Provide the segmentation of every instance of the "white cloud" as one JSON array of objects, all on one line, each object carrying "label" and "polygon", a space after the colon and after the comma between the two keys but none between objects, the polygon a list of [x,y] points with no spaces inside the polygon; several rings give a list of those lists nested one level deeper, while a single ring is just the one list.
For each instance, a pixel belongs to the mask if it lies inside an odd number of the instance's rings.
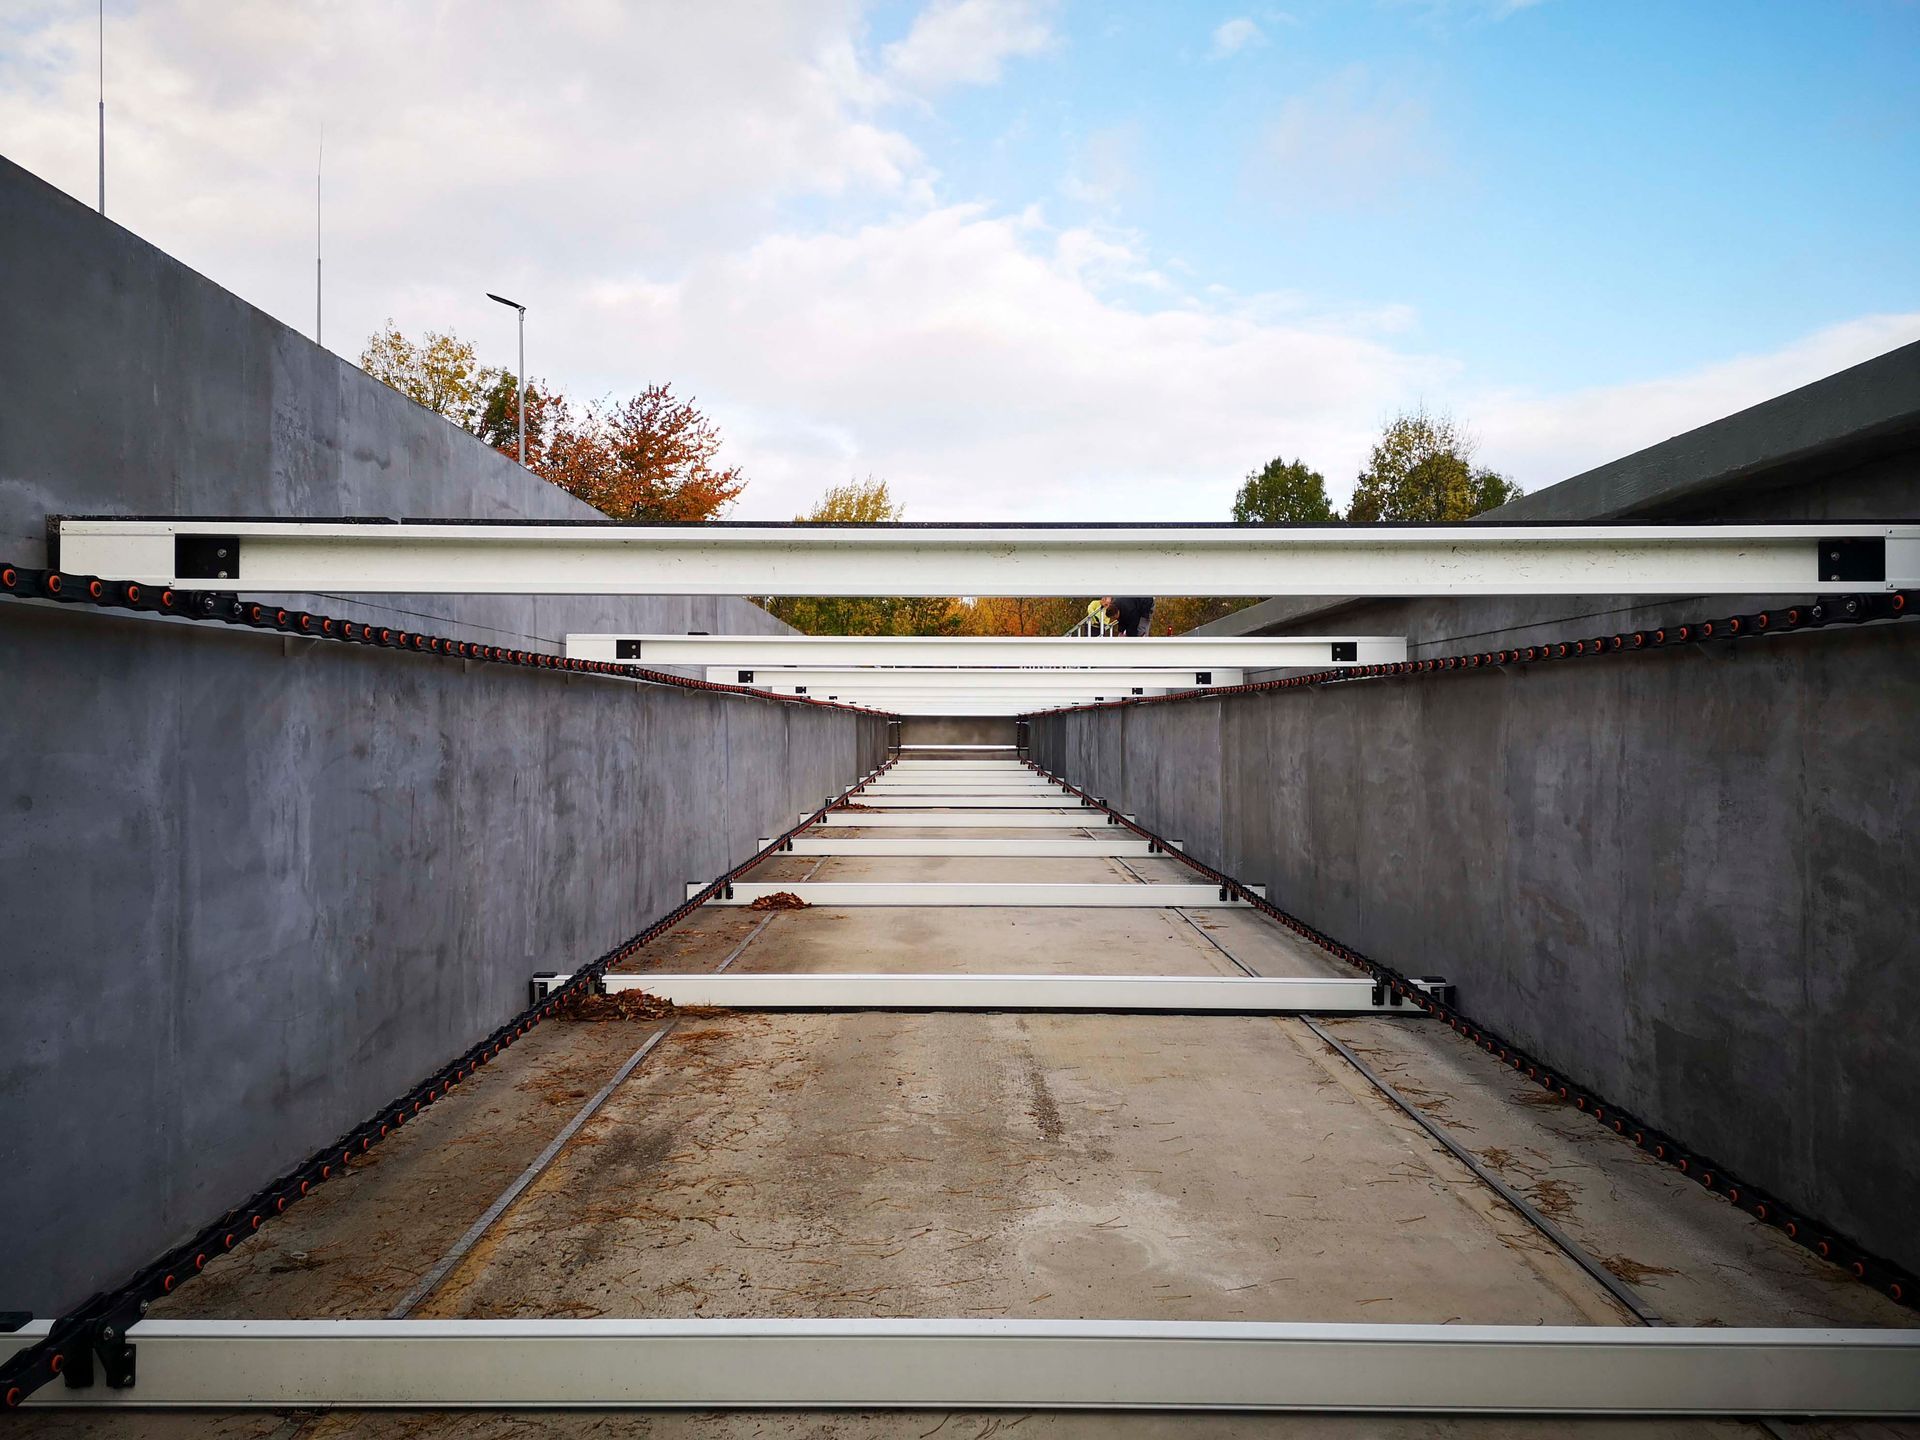
[{"label": "white cloud", "polygon": [[[1343,497],[1383,418],[1424,398],[1451,405],[1483,438],[1483,457],[1536,487],[1920,335],[1920,316],[1878,317],[1824,332],[1777,352],[1648,383],[1567,394],[1476,390],[1455,360],[1417,348],[1418,315],[1397,297],[1333,314],[1298,293],[1237,294],[1189,271],[1130,231],[941,198],[938,174],[888,117],[906,79],[899,56],[872,58],[855,0],[767,0],[749,25],[700,5],[635,12],[604,0],[551,0],[535,28],[506,0],[441,9],[331,0],[207,12],[193,0],[154,0],[109,20],[110,210],[114,218],[299,329],[311,326],[312,148],[322,118],[328,130],[328,339],[347,355],[389,314],[408,330],[451,327],[475,339],[493,364],[511,359],[512,318],[482,298],[490,288],[527,302],[530,368],[585,397],[669,379],[714,412],[751,479],[740,515],[787,517],[848,475],[883,474],[918,518],[1223,517],[1242,474],[1276,453],[1305,456]],[[9,157],[92,201],[93,35],[83,6],[0,21],[0,127]],[[1302,102],[1351,121],[1334,153],[1374,179],[1420,147],[1419,117],[1351,75]],[[1033,53],[1046,22],[1010,7],[1040,29],[1008,27],[951,76],[988,74],[987,54]],[[1305,109],[1278,154],[1296,164],[1312,138]],[[954,25],[963,5],[933,5],[920,23]],[[1108,196],[1129,178],[1122,162],[1104,172]],[[926,59],[907,67],[924,86],[937,80]]]},{"label": "white cloud", "polygon": [[1061,191],[1069,200],[1103,209],[1110,209],[1138,185],[1136,157],[1140,147],[1140,133],[1137,124],[1128,123],[1096,130],[1076,145],[1071,167],[1061,183]]},{"label": "white cloud", "polygon": [[1665,377],[1556,394],[1498,391],[1467,395],[1460,408],[1482,440],[1480,460],[1520,480],[1529,490],[1540,488],[1761,402],[1920,339],[1920,313],[1873,315],[1825,328],[1769,352],[1736,357]]},{"label": "white cloud", "polygon": [[1306,91],[1286,99],[1255,145],[1251,179],[1257,188],[1271,194],[1279,206],[1374,208],[1391,205],[1407,190],[1438,169],[1441,162],[1427,107],[1417,95],[1395,91],[1375,81],[1363,67],[1350,67]]},{"label": "white cloud", "polygon": [[997,82],[1007,59],[1038,55],[1053,47],[1057,40],[1045,13],[1048,7],[1033,0],[930,0],[903,40],[885,46],[882,55],[886,75],[909,91],[928,95],[961,84],[985,85]]},{"label": "white cloud", "polygon": [[1166,296],[1140,307],[1107,293],[1110,276],[1151,268],[1115,237],[1053,231],[970,207],[949,207],[842,235],[773,235],[743,253],[717,257],[687,273],[670,303],[609,315],[605,333],[646,330],[677,374],[700,376],[702,391],[718,395],[723,375],[729,435],[757,485],[742,513],[791,514],[829,482],[871,472],[887,476],[918,518],[1223,517],[1242,474],[1281,449],[1322,457],[1349,473],[1377,427],[1381,407],[1453,379],[1446,362],[1397,353],[1363,322],[1302,316],[1280,323],[1244,307]]},{"label": "white cloud", "polygon": [[1223,59],[1265,43],[1265,36],[1259,25],[1250,17],[1236,17],[1223,22],[1212,32],[1210,58]]}]

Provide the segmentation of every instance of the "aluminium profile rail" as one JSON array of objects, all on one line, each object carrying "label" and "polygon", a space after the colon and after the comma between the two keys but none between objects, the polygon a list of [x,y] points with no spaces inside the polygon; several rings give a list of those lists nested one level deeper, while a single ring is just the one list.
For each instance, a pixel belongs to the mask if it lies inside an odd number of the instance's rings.
[{"label": "aluminium profile rail", "polygon": [[[925,676],[941,671],[974,673],[985,667],[1024,677],[1079,678],[1144,670],[1182,672],[1188,685],[1204,685],[1207,672],[1218,676],[1232,670],[1314,667],[1336,663],[1386,663],[1406,658],[1405,637],[1386,635],[1304,636],[1155,636],[1096,644],[1056,637],[980,636],[697,635],[571,633],[566,638],[566,653],[584,659],[646,659],[648,663],[706,667],[737,674],[742,667],[778,680],[788,672],[849,670],[887,676]],[[1335,657],[1335,646],[1354,646],[1352,656]]]},{"label": "aluminium profile rail", "polygon": [[[1068,1011],[1072,1012],[1261,1015],[1325,1014],[1423,1017],[1426,1013],[1380,984],[1363,978],[1327,977],[933,973],[671,973],[667,972],[608,973],[602,980],[607,991],[636,990],[677,1005],[744,1010]],[[1423,991],[1446,991],[1445,981],[1421,982]]]},{"label": "aluminium profile rail", "polygon": [[[981,858],[988,857],[1060,858],[1149,857],[1156,853],[1150,842],[1133,838],[981,839],[949,838],[844,838],[828,836],[796,838],[788,843],[783,853],[796,856]],[[758,842],[763,850],[773,843],[765,837]]]},{"label": "aluminium profile rail", "polygon": [[1009,596],[1099,594],[1119,575],[1145,594],[1384,596],[1841,593],[1920,586],[1920,525],[1908,520],[1848,524],[1502,524],[1273,527],[1232,525],[980,526],[707,524],[659,527],[599,523],[171,518],[67,518],[57,521],[61,567],[117,580],[252,592]]},{"label": "aluminium profile rail", "polygon": [[[1126,663],[1133,658],[1124,654],[1099,667],[1072,668],[1036,666],[993,668],[962,653],[945,665],[906,665],[877,661],[863,665],[758,666],[745,669],[727,665],[705,665],[705,677],[709,682],[785,688],[799,686],[814,694],[860,690],[872,693],[901,691],[934,692],[959,688],[982,693],[1058,693],[1062,694],[1125,693],[1128,688],[1187,689],[1244,684],[1246,672],[1243,667],[1180,668]],[[1404,656],[1404,643],[1397,647]]]},{"label": "aluminium profile rail", "polygon": [[[690,1408],[1292,1410],[1452,1414],[1890,1417],[1920,1414],[1920,1330],[1661,1328],[1075,1320],[813,1319],[139,1320],[127,1334],[139,1356],[139,1384],[129,1389],[46,1387],[27,1401],[31,1408],[295,1407],[481,1409],[596,1407]],[[44,1339],[48,1321],[0,1337],[0,1351]]]},{"label": "aluminium profile rail", "polygon": [[[1233,888],[1211,884],[1045,883],[993,883],[926,881],[888,882],[732,882],[723,886],[707,904],[740,907],[773,895],[790,894],[814,906],[829,908],[858,907],[1233,908],[1247,908],[1250,902],[1238,889],[1263,897],[1265,886],[1253,885]],[[689,881],[689,899],[711,886]]]}]

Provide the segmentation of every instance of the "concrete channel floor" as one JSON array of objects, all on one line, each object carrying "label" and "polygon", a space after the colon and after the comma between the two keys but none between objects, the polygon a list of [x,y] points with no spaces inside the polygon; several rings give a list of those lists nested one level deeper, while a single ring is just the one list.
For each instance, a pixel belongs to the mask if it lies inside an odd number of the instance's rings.
[{"label": "concrete channel floor", "polygon": [[[1629,1325],[1634,1317],[1296,1018],[1222,1016],[858,1012],[687,1015],[413,1314],[420,1316],[984,1316]],[[1912,1316],[1647,1157],[1427,1020],[1363,1017],[1322,1023],[1674,1324],[1905,1326]],[[660,1023],[548,1023],[334,1183],[155,1310],[170,1316],[383,1316]],[[820,970],[1238,974],[1350,975],[1350,971],[1254,913],[1222,911],[819,907],[771,914],[709,906],[643,953],[632,969]],[[1751,1422],[1040,1412],[977,1412],[66,1414],[33,1417],[32,1433],[182,1436],[510,1435],[1049,1436],[1711,1436],[1766,1434]],[[1192,875],[1172,859],[786,856],[763,862],[752,879],[1174,882]],[[1776,1424],[1776,1434],[1868,1437],[1920,1435],[1906,1424]],[[943,833],[849,827],[841,838]]]}]

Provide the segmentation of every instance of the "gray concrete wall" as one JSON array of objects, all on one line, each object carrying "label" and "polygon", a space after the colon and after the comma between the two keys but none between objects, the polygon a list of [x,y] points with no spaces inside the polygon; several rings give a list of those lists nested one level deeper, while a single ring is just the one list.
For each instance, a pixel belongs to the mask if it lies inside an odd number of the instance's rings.
[{"label": "gray concrete wall", "polygon": [[[1920,787],[1912,736],[1920,705],[1920,621],[1578,662],[1085,713],[1033,722],[1033,756],[1240,879],[1271,884],[1278,904],[1404,972],[1444,974],[1459,985],[1463,1008],[1556,1066],[1890,1257],[1920,1268],[1911,1217],[1920,1153],[1910,1107],[1920,1043]],[[1308,602],[1269,602],[1268,631],[1405,633],[1415,657],[1579,638],[1756,608],[1747,601],[1698,597],[1650,605],[1603,596],[1553,600],[1385,601],[1316,609]],[[1795,481],[1695,496],[1647,491],[1640,499],[1675,518],[1888,518],[1920,514],[1920,456],[1913,447],[1864,455],[1850,444],[1820,456],[1794,451]],[[1539,501],[1534,510],[1568,520],[1565,504]]]},{"label": "gray concrete wall", "polygon": [[939,717],[935,716],[911,716],[903,720],[899,740],[902,745],[1012,745],[1016,743],[1015,721],[1012,717],[974,716]]},{"label": "gray concrete wall", "polygon": [[[0,608],[0,1107],[0,1307],[55,1313],[178,1241],[445,1061],[524,1004],[529,973],[589,960],[681,901],[685,880],[711,878],[884,758],[885,724],[839,711],[417,656],[11,600]],[[39,564],[49,512],[571,517],[591,511],[59,193],[0,160],[0,558]],[[743,600],[311,598],[313,609],[523,647],[573,629],[772,631],[786,628]]]},{"label": "gray concrete wall", "polygon": [[[597,512],[56,189],[0,158],[0,555],[34,567],[47,563],[46,527],[50,515],[170,514],[525,519],[593,519]],[[785,633],[789,629],[755,605],[733,597],[401,597],[299,597],[298,605],[342,616],[508,646],[556,645],[566,631]]]}]

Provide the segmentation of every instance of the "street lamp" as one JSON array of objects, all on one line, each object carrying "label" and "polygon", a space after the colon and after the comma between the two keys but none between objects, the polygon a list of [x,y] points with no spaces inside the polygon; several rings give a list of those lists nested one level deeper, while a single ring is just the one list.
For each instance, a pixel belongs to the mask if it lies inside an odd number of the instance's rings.
[{"label": "street lamp", "polygon": [[519,364],[516,387],[516,409],[518,413],[518,460],[523,467],[526,462],[525,440],[526,432],[524,403],[526,387],[524,334],[526,306],[494,293],[487,291],[487,298],[517,311],[519,332]]}]

